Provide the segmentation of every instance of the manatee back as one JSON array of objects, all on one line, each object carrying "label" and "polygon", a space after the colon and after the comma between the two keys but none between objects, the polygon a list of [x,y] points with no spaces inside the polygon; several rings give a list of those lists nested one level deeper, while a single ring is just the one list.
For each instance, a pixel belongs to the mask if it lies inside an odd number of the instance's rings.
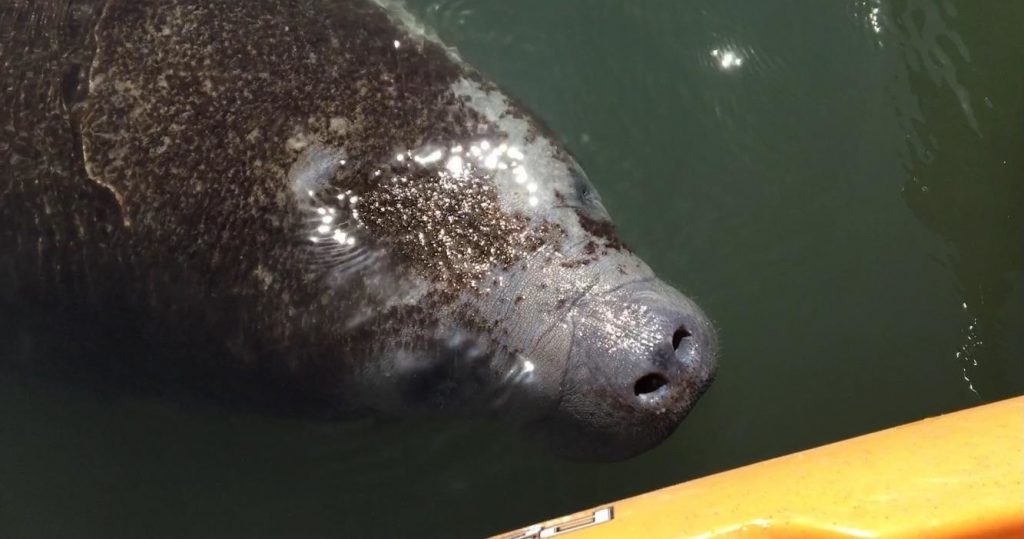
[{"label": "manatee back", "polygon": [[[163,353],[168,370],[235,384],[242,376],[255,379],[254,386],[293,387],[307,399],[327,395],[335,406],[339,389],[373,357],[381,340],[430,308],[381,309],[358,285],[324,286],[324,267],[296,232],[304,228],[288,181],[291,168],[313,144],[343,150],[364,194],[374,191],[372,169],[399,149],[414,148],[428,140],[462,139],[475,134],[480,121],[451,91],[453,82],[468,72],[437,45],[412,46],[410,35],[371,0],[194,0],[16,1],[0,6],[0,150],[0,281],[14,313],[29,300],[81,307],[87,317],[129,319],[140,313],[158,341],[209,342],[211,354]],[[378,290],[395,287],[384,277],[370,283]],[[122,369],[137,372],[141,366],[124,357]],[[360,313],[359,327],[352,328],[352,312]]]}]

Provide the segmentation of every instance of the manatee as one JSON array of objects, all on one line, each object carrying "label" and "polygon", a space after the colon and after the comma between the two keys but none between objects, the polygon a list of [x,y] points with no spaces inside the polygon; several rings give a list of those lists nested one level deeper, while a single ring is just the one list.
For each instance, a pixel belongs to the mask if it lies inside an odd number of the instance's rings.
[{"label": "manatee", "polygon": [[523,429],[570,458],[626,458],[655,446],[673,432],[714,377],[717,343],[713,326],[693,301],[662,281],[620,240],[600,199],[582,168],[540,121],[418,24],[400,5],[366,0],[4,0],[0,13],[0,260],[5,305],[30,305],[54,314],[79,312],[110,335],[142,334],[146,352],[102,359],[82,353],[75,372],[87,372],[95,361],[137,378],[193,388],[213,400],[312,419],[335,420],[371,414],[388,417],[437,415],[491,417]]}]

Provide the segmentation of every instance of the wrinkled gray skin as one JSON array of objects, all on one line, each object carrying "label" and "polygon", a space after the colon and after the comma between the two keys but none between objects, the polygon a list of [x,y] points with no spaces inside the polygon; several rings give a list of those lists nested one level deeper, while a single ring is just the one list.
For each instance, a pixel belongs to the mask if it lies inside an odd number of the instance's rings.
[{"label": "wrinkled gray skin", "polygon": [[234,404],[315,417],[341,417],[368,412],[406,415],[424,412],[492,414],[540,433],[559,453],[580,458],[624,458],[654,446],[674,430],[712,379],[717,345],[711,325],[690,300],[662,282],[619,241],[604,209],[581,169],[536,120],[431,37],[424,35],[400,8],[361,0],[210,0],[64,1],[1,0],[0,9],[0,261],[6,306],[20,301],[136,330],[153,344],[143,358],[107,359],[123,371],[175,383]]}]

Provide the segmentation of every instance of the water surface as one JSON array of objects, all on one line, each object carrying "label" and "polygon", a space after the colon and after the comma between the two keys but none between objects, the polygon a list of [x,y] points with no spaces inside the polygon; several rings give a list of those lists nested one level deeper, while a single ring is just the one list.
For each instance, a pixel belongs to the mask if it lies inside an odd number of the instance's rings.
[{"label": "water surface", "polygon": [[[483,535],[744,464],[910,421],[1024,393],[1024,237],[1020,211],[1024,198],[1024,1],[858,0],[839,1],[507,0],[416,1],[410,9],[466,58],[539,113],[586,167],[627,242],[667,280],[697,299],[717,323],[723,345],[719,379],[678,432],[664,446],[620,464],[571,464],[496,426],[432,421],[331,425],[253,416],[0,376],[0,536],[11,537],[470,537]],[[46,345],[28,338],[5,343],[2,354],[46,354]]]}]

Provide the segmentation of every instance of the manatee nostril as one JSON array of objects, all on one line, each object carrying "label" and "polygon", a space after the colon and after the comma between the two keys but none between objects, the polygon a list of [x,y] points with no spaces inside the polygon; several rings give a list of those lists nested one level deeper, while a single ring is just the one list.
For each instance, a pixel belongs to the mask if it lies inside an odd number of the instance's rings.
[{"label": "manatee nostril", "polygon": [[680,326],[674,333],[672,337],[672,344],[674,350],[678,350],[681,343],[684,339],[693,336],[684,326]]},{"label": "manatee nostril", "polygon": [[634,386],[634,392],[636,396],[647,395],[656,392],[660,389],[668,384],[668,380],[662,375],[654,373],[650,373],[639,378]]}]

